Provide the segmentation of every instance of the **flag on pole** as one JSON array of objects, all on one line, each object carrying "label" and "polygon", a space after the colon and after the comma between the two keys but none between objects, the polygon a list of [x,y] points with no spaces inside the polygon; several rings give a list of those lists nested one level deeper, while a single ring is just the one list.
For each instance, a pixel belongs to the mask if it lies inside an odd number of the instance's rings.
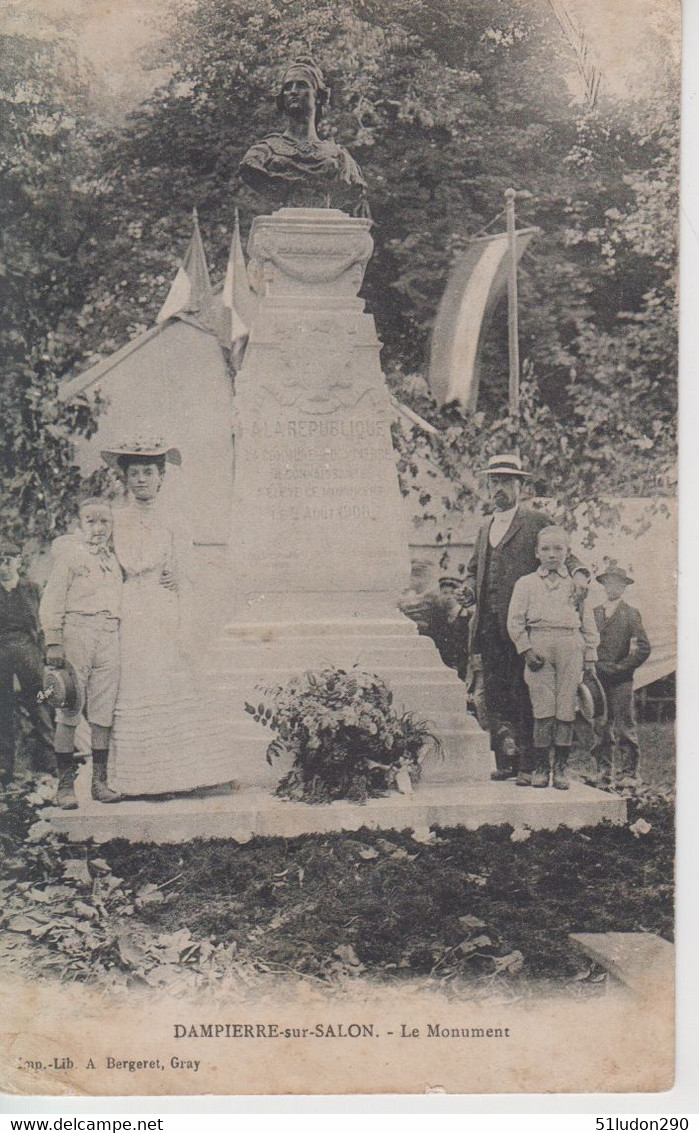
[{"label": "flag on pole", "polygon": [[250,329],[257,305],[257,301],[250,288],[240,235],[239,214],[236,207],[234,227],[222,297],[223,307],[227,325],[224,334],[224,344],[231,350],[231,365],[237,372],[241,367]]},{"label": "flag on pole", "polygon": [[[508,274],[508,238],[506,233],[473,238],[453,271],[439,307],[432,335],[429,382],[433,394],[440,405],[455,400],[471,411],[475,411],[478,395],[478,368],[479,350],[486,324],[497,302],[506,289]],[[528,228],[515,232],[518,262],[532,238],[540,229]]]},{"label": "flag on pole", "polygon": [[199,227],[196,207],[193,211],[193,231],[187,251],[163,305],[156,319],[156,323],[162,323],[170,318],[187,315],[195,315],[206,311],[211,301],[211,284],[203,245]]}]

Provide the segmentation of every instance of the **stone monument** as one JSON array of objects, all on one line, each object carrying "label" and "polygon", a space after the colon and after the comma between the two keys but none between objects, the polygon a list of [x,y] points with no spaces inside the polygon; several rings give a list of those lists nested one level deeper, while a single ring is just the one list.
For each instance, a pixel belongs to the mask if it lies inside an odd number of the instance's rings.
[{"label": "stone monument", "polygon": [[381,366],[375,324],[358,295],[373,248],[370,219],[330,207],[314,207],[320,198],[365,211],[365,184],[358,166],[343,147],[320,141],[314,127],[328,94],[321,72],[310,59],[296,61],[285,73],[278,101],[289,122],[288,130],[252,147],[241,162],[241,175],[283,207],[254,219],[248,245],[250,281],[259,298],[242,367],[236,375],[234,409],[236,452],[231,541],[235,607],[215,656],[214,679],[229,703],[239,706],[231,728],[237,779],[243,784],[273,783],[279,770],[267,768],[263,756],[269,737],[244,714],[244,700],[256,701],[255,686],[282,683],[295,673],[331,663],[346,668],[356,664],[387,679],[398,704],[432,720],[445,746],[445,758],[427,769],[428,778],[486,779],[489,771],[488,741],[467,712],[465,688],[452,670],[443,665],[436,648],[397,607],[410,578],[408,538],[391,437],[392,408]]}]

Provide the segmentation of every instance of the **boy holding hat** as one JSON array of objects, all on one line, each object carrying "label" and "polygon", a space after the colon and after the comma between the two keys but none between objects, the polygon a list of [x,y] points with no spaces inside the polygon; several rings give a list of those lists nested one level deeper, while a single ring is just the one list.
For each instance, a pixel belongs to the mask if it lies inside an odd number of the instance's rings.
[{"label": "boy holding hat", "polygon": [[[597,655],[598,635],[593,614],[588,602],[581,596],[565,565],[570,546],[568,534],[561,526],[549,525],[538,532],[536,550],[539,566],[536,571],[518,579],[514,587],[508,614],[508,630],[516,650],[525,659],[525,680],[530,694],[534,718],[534,767],[529,779],[532,787],[548,787],[550,774],[550,748],[554,747],[553,786],[558,789],[568,789],[567,765],[571,749],[578,691],[584,672],[594,673]],[[526,786],[527,775],[521,771],[517,782]]]},{"label": "boy holding hat", "polygon": [[52,735],[53,731],[50,711],[46,704],[37,701],[37,695],[43,688],[43,652],[39,622],[39,592],[37,587],[21,576],[22,554],[20,548],[10,540],[3,538],[0,542],[0,784],[5,785],[11,780],[15,769],[15,738],[14,723],[15,704],[14,681],[16,677],[21,689],[22,697],[34,728],[37,744],[35,770],[53,771]]},{"label": "boy holding hat", "polygon": [[622,569],[614,559],[608,561],[605,568],[596,578],[604,588],[607,600],[593,610],[600,638],[598,672],[607,700],[608,718],[599,743],[594,752],[597,762],[599,784],[606,785],[611,781],[613,749],[616,741],[619,752],[621,785],[630,785],[636,780],[639,758],[639,748],[636,725],[633,685],[633,672],[650,656],[651,648],[639,611],[622,600],[624,592],[634,581],[630,573]]},{"label": "boy holding hat", "polygon": [[105,499],[89,498],[80,503],[78,532],[55,539],[52,549],[54,566],[41,599],[40,616],[46,642],[46,664],[58,668],[69,664],[74,668],[78,690],[78,703],[74,711],[58,708],[54,747],[59,776],[57,805],[63,809],[76,809],[77,803],[74,788],[74,737],[84,706],[91,727],[92,749],[92,798],[103,803],[117,802],[121,797],[106,784],[109,744],[120,673],[119,638],[122,580],[121,568],[110,546],[113,525],[110,505]]}]

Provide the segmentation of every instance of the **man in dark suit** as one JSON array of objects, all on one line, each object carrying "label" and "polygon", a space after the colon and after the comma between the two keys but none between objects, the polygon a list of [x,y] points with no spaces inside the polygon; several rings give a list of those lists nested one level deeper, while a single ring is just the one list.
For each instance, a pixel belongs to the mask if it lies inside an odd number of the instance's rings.
[{"label": "man in dark suit", "polygon": [[[477,605],[472,625],[471,649],[481,656],[485,705],[496,768],[490,777],[496,780],[509,779],[522,772],[522,785],[529,785],[533,754],[532,741],[533,723],[531,705],[523,673],[523,657],[517,653],[507,631],[507,615],[514,585],[519,578],[537,570],[539,563],[535,555],[538,531],[551,524],[551,519],[543,513],[524,507],[520,502],[521,484],[530,474],[524,471],[519,456],[507,454],[490,458],[486,471],[489,496],[495,512],[481,526],[467,571],[463,595]],[[579,584],[586,587],[589,576],[575,556],[570,556],[566,563],[571,574],[581,573]]]},{"label": "man in dark suit", "polygon": [[18,681],[24,704],[33,726],[35,741],[34,771],[50,771],[54,769],[52,720],[48,705],[37,702],[37,694],[43,689],[43,650],[38,616],[39,589],[21,577],[20,570],[22,560],[20,548],[8,540],[0,540],[0,782],[8,783],[13,776],[15,765],[15,735],[14,722],[15,704],[14,679]]},{"label": "man in dark suit", "polygon": [[603,730],[600,741],[594,752],[597,762],[599,785],[608,785],[612,776],[612,761],[615,739],[618,747],[620,785],[632,785],[637,776],[639,755],[633,688],[633,672],[650,656],[651,648],[639,611],[625,602],[622,597],[627,587],[633,583],[633,578],[613,560],[608,560],[606,568],[596,579],[604,587],[607,601],[593,610],[600,638],[597,672],[607,697],[607,722]]}]

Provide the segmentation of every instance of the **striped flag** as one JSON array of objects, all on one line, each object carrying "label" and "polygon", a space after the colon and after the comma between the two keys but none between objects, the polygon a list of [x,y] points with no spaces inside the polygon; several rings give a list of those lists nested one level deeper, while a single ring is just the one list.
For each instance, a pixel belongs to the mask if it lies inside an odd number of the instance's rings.
[{"label": "striped flag", "polygon": [[[466,250],[453,270],[439,307],[432,334],[429,382],[433,394],[440,405],[452,401],[457,401],[471,411],[475,411],[478,395],[478,366],[479,350],[485,327],[495,305],[506,289],[508,272],[508,238],[506,233],[491,236],[477,237],[471,240]],[[518,230],[516,234],[517,260],[521,257],[532,237],[540,231],[537,227]]]},{"label": "striped flag", "polygon": [[199,228],[198,216],[196,207],[193,211],[193,231],[187,251],[155,323],[162,323],[173,317],[203,313],[207,311],[211,302],[211,284],[203,245]]},{"label": "striped flag", "polygon": [[237,371],[241,368],[250,329],[257,305],[257,301],[249,286],[247,271],[241,243],[238,209],[236,207],[234,228],[222,296],[223,307],[227,324],[224,345],[230,348],[232,368]]}]

